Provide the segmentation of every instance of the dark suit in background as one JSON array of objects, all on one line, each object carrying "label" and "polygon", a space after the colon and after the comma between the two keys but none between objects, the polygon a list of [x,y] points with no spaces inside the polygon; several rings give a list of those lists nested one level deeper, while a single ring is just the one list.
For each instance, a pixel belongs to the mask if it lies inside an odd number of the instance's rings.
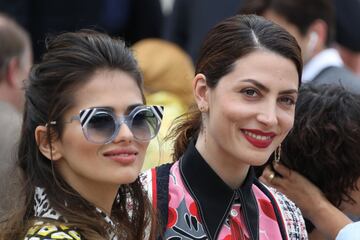
[{"label": "dark suit in background", "polygon": [[339,67],[331,66],[333,67],[328,67],[322,70],[311,82],[311,84],[319,85],[322,84],[333,84],[342,86],[349,91],[354,92],[352,93],[360,94],[360,79],[345,67]]}]

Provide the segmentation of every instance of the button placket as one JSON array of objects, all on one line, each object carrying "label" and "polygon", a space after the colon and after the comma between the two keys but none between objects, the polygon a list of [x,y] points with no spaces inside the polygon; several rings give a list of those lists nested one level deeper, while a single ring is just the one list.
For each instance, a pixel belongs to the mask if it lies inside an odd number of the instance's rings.
[{"label": "button placket", "polygon": [[235,209],[231,209],[230,214],[232,217],[237,217],[238,215],[238,211]]}]

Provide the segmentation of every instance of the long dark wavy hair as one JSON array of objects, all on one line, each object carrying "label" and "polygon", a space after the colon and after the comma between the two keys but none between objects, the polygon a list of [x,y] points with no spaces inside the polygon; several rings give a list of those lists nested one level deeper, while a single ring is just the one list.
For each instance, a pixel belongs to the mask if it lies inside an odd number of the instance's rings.
[{"label": "long dark wavy hair", "polygon": [[321,189],[325,195],[335,206],[339,206],[342,201],[349,202],[354,202],[349,193],[354,190],[359,190],[357,184],[360,174],[360,149],[358,145],[360,141],[360,96],[349,92],[340,86],[328,85],[322,85],[318,86],[305,84],[301,88],[297,102],[294,126],[292,130],[285,139],[282,145],[281,161],[289,167],[299,172],[306,177]]},{"label": "long dark wavy hair", "polygon": [[[36,127],[54,121],[60,123],[51,126],[51,134],[49,128],[47,134],[48,139],[61,138],[63,130],[62,118],[65,112],[75,104],[74,95],[79,88],[87,83],[97,70],[118,70],[123,71],[132,76],[142,93],[143,80],[136,61],[131,52],[122,40],[112,38],[107,35],[90,30],[84,30],[74,33],[63,33],[47,42],[47,50],[40,63],[34,66],[31,71],[28,84],[25,89],[26,99],[21,136],[18,153],[18,163],[24,177],[23,198],[18,200],[25,204],[2,223],[0,239],[19,239],[23,238],[29,225],[33,224],[34,218],[34,193],[35,187],[45,188],[52,207],[61,213],[67,221],[66,225],[76,228],[85,239],[93,240],[106,239],[107,235],[106,230],[110,227],[95,209],[93,205],[85,199],[67,183],[66,183],[52,163],[39,150],[34,135]],[[145,230],[150,223],[150,240],[155,238],[156,223],[151,205],[143,189],[139,179],[132,183],[121,185],[119,190],[120,200],[114,202],[111,215],[117,224],[116,234],[122,239],[129,239],[136,240],[145,238]],[[133,210],[130,214],[126,207],[128,201],[132,201]]]},{"label": "long dark wavy hair", "polygon": [[[290,60],[296,67],[300,86],[301,82],[302,66],[301,51],[295,39],[284,29],[272,22],[262,17],[254,15],[237,15],[224,20],[217,25],[208,33],[200,50],[200,55],[196,65],[195,74],[201,73],[206,76],[206,83],[209,88],[215,88],[222,77],[234,70],[234,62],[255,51],[262,50],[270,51],[280,55]],[[177,119],[167,139],[175,139],[173,159],[175,161],[179,159],[186,149],[189,143],[192,138],[197,138],[202,125],[201,113],[195,106],[192,110]]]}]

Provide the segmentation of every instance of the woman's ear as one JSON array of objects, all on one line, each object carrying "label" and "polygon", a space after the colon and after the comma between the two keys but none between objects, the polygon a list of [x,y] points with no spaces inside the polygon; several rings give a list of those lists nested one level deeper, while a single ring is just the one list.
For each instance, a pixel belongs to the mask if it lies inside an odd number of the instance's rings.
[{"label": "woman's ear", "polygon": [[47,133],[47,127],[45,126],[37,126],[35,130],[35,138],[39,149],[42,154],[50,160],[56,161],[60,159],[62,155],[60,151],[60,141],[52,139],[49,139]]},{"label": "woman's ear", "polygon": [[203,74],[200,73],[196,75],[193,81],[193,89],[194,95],[198,108],[203,112],[207,112],[208,108],[209,105],[208,100],[209,89],[206,82],[206,76]]}]

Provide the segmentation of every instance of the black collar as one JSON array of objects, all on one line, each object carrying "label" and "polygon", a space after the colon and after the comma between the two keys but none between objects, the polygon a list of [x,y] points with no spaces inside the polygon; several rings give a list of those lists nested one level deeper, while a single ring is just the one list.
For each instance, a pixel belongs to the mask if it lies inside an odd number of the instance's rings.
[{"label": "black collar", "polygon": [[216,239],[225,221],[234,202],[236,196],[238,196],[244,213],[244,218],[250,234],[250,238],[254,240],[258,240],[259,213],[256,199],[252,191],[252,186],[255,175],[253,170],[251,167],[242,186],[235,190],[233,190],[221,179],[207,163],[200,154],[195,147],[195,141],[191,141],[180,162],[180,172],[186,186],[197,204],[204,228],[211,239]]}]

